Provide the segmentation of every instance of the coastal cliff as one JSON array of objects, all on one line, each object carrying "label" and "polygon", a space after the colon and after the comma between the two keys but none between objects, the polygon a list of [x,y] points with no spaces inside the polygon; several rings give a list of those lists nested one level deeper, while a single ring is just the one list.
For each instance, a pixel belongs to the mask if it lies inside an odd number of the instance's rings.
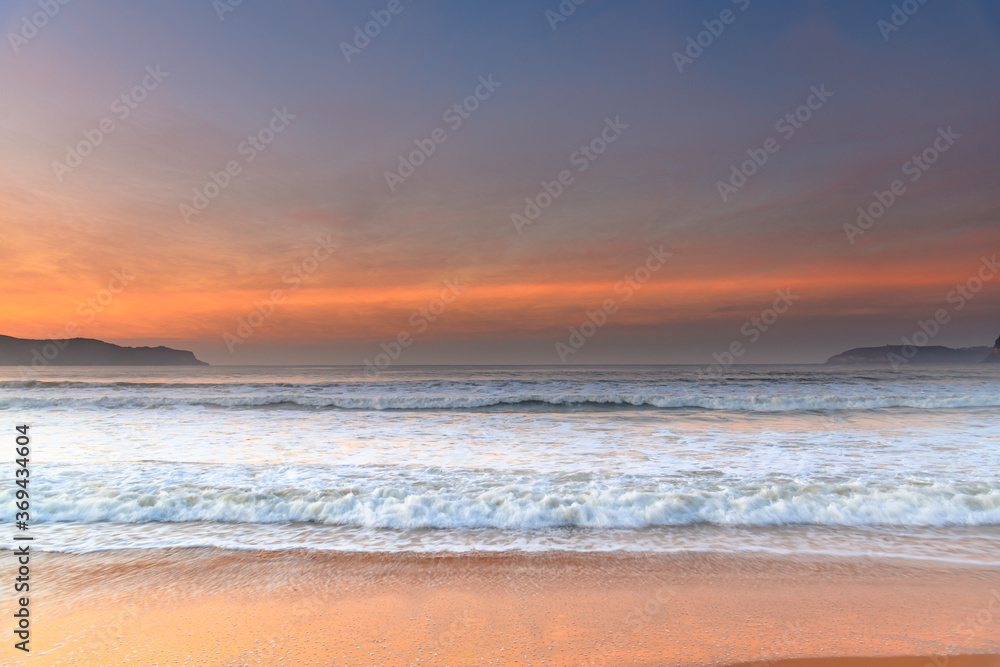
[{"label": "coastal cliff", "polygon": [[124,347],[94,339],[78,338],[62,340],[44,340],[22,339],[0,335],[0,366],[143,366],[208,365],[196,358],[193,352],[165,347]]},{"label": "coastal cliff", "polygon": [[[916,354],[909,354],[913,348],[909,348],[905,354],[903,345],[889,345],[881,347],[871,347],[855,348],[833,356],[826,361],[826,365],[877,364],[890,364],[890,355],[897,359],[904,358],[915,364],[972,364],[981,362],[992,351],[990,347],[954,348],[936,346],[916,347]],[[994,354],[992,360],[1000,361]]]},{"label": "coastal cliff", "polygon": [[997,341],[996,341],[992,350],[986,358],[982,360],[985,363],[1000,363],[1000,337],[998,337]]}]

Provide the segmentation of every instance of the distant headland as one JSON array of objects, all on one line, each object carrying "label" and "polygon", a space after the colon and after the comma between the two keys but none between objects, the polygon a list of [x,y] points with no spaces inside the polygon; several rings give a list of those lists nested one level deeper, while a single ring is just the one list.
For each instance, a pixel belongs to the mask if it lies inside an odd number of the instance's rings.
[{"label": "distant headland", "polygon": [[209,365],[196,358],[193,352],[165,347],[124,347],[94,339],[78,338],[59,340],[44,340],[22,339],[0,335],[0,366],[31,366],[37,368],[48,366],[144,366]]},{"label": "distant headland", "polygon": [[1000,363],[1000,337],[998,337],[988,357],[982,361],[988,363]]},{"label": "distant headland", "polygon": [[1000,363],[1000,337],[992,347],[951,348],[942,346],[926,346],[922,347],[902,345],[888,345],[881,347],[869,347],[855,348],[833,356],[825,362],[829,365],[873,364],[889,364],[896,366],[900,361],[917,364],[955,364]]}]

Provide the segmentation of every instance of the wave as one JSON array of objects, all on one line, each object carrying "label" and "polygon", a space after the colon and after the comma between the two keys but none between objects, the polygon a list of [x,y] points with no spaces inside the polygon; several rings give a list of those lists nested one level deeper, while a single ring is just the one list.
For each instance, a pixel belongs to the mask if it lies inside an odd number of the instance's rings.
[{"label": "wave", "polygon": [[711,395],[638,394],[620,393],[591,394],[569,393],[560,394],[516,393],[505,395],[339,395],[333,396],[307,392],[270,392],[222,395],[132,393],[120,395],[87,396],[71,395],[41,398],[16,396],[0,399],[0,408],[29,410],[54,408],[69,409],[93,408],[110,409],[162,409],[191,407],[223,409],[228,408],[287,408],[307,410],[405,410],[558,409],[688,409],[748,411],[843,410],[908,408],[923,409],[1000,408],[1000,393],[962,394],[836,395],[796,396],[765,394],[715,396]]},{"label": "wave", "polygon": [[[554,488],[536,483],[477,484],[403,483],[399,480],[384,483],[344,482],[324,488],[182,485],[165,486],[147,482],[106,486],[89,484],[78,479],[49,487],[35,499],[33,520],[42,523],[65,522],[169,523],[198,521],[265,524],[305,522],[327,525],[399,529],[501,529],[534,530],[566,527],[612,529],[693,525],[744,526],[816,525],[839,526],[979,526],[1000,524],[1000,482],[875,484],[858,481],[837,483],[763,482],[688,488],[592,482]],[[0,502],[13,512],[13,492],[0,493]]]}]

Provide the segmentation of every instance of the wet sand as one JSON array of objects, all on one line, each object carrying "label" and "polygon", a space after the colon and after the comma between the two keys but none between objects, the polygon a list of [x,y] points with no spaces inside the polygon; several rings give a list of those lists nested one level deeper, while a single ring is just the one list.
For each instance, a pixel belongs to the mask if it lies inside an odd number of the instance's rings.
[{"label": "wet sand", "polygon": [[[6,640],[0,662],[15,665],[674,665],[771,664],[792,667],[945,667],[999,665],[1000,637],[1000,568],[898,560],[699,555],[557,554],[341,554],[306,552],[243,552],[209,549],[120,551],[85,555],[35,554],[32,563],[32,652],[27,660]],[[10,619],[12,601],[5,595],[3,617]],[[916,655],[909,660],[859,660]]]}]

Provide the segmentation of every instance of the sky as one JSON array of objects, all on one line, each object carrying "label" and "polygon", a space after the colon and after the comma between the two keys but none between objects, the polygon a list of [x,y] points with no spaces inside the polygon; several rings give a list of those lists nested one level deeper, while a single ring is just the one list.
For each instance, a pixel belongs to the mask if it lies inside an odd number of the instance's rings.
[{"label": "sky", "polygon": [[849,347],[916,342],[956,346],[988,345],[1000,334],[1000,270],[993,259],[1000,249],[1000,4],[976,0],[632,2],[553,0],[476,3],[456,0],[288,1],[6,0],[0,9],[0,282],[0,334],[29,338],[89,337],[126,345],[165,345],[191,350],[210,364],[374,364],[817,363]]}]

